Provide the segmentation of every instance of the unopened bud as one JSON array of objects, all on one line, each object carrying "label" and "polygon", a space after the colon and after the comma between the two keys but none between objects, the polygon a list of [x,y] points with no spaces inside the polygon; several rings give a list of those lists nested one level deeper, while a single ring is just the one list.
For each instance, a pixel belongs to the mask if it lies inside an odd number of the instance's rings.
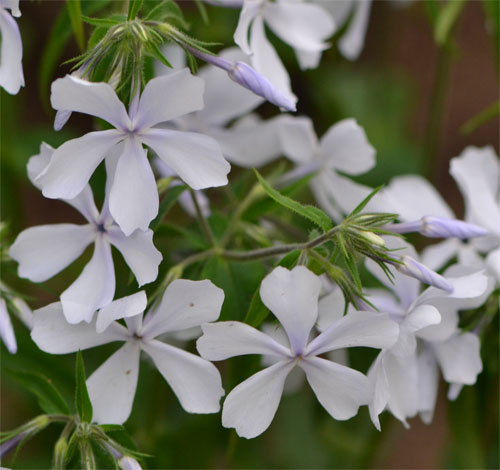
[{"label": "unopened bud", "polygon": [[377,246],[384,247],[385,245],[385,241],[383,238],[376,234],[372,232],[368,231],[358,231],[357,233],[363,238],[370,243]]},{"label": "unopened bud", "polygon": [[459,220],[432,216],[424,216],[420,220],[397,224],[392,224],[381,227],[385,230],[395,233],[401,234],[418,232],[427,237],[432,238],[453,238],[468,239],[487,235],[488,231],[482,227]]},{"label": "unopened bud", "polygon": [[400,260],[403,264],[395,264],[396,269],[401,273],[417,279],[423,283],[430,285],[443,290],[447,292],[452,293],[454,289],[453,285],[447,280],[445,278],[409,256],[403,256]]}]

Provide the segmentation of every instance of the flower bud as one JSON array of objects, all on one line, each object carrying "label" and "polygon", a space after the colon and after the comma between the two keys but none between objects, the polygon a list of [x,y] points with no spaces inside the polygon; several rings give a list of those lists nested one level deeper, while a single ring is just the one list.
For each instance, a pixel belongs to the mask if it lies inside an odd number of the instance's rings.
[{"label": "flower bud", "polygon": [[385,246],[385,242],[383,238],[376,234],[372,232],[368,231],[358,231],[357,233],[364,239],[370,243],[370,244],[378,246],[383,247]]},{"label": "flower bud", "polygon": [[459,220],[432,216],[423,216],[420,220],[397,224],[385,225],[383,229],[394,233],[403,234],[407,233],[418,232],[423,235],[430,238],[449,238],[454,237],[462,239],[466,239],[488,235],[488,231],[482,227]]},{"label": "flower bud", "polygon": [[452,293],[454,289],[452,284],[442,276],[417,261],[409,256],[403,256],[400,260],[403,264],[395,264],[396,269],[401,273],[417,279],[423,283],[427,284],[446,291],[447,292]]}]

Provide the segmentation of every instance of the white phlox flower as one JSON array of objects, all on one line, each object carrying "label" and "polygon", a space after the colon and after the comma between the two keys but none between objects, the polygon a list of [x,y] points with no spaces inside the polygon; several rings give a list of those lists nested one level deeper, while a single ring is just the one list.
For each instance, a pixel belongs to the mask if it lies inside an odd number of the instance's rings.
[{"label": "white phlox flower", "polygon": [[[219,402],[224,393],[219,372],[212,363],[193,354],[158,340],[159,336],[189,329],[217,319],[224,299],[224,292],[207,280],[195,281],[179,279],[169,285],[158,307],[143,315],[146,304],[146,295],[142,292],[120,299],[101,309],[90,324],[71,325],[66,322],[60,303],[54,303],[36,311],[32,338],[39,348],[51,354],[66,354],[117,341],[125,343],[98,368],[86,381],[93,408],[93,420],[99,423],[121,424],[127,420],[131,412],[138,379],[140,354],[143,350],[151,359],[174,392],[183,408],[190,413],[217,413],[220,408]],[[121,317],[125,320],[127,328],[117,322]]]},{"label": "white phlox flower", "polygon": [[390,267],[394,277],[392,283],[374,261],[368,260],[367,267],[388,289],[366,289],[366,297],[379,311],[387,312],[400,326],[398,340],[393,346],[382,351],[370,368],[368,376],[374,385],[374,398],[369,407],[372,420],[380,431],[378,415],[386,408],[407,427],[407,419],[419,414],[424,422],[429,423],[433,416],[439,381],[439,368],[445,380],[452,385],[449,397],[454,394],[454,387],[459,384],[474,384],[477,376],[483,368],[479,352],[479,338],[474,334],[460,331],[458,327],[459,310],[480,307],[491,291],[491,283],[485,273],[455,266],[446,271],[446,279],[453,287],[453,292],[449,293],[431,286],[419,294],[420,284],[418,280],[405,276]]},{"label": "white phlox flower", "polygon": [[[80,256],[89,244],[94,244],[93,256],[80,275],[61,295],[61,304],[67,321],[71,323],[90,322],[96,310],[108,304],[113,300],[115,291],[115,276],[111,249],[111,245],[118,249],[133,272],[140,286],[156,279],[162,256],[152,243],[153,233],[150,229],[136,231],[126,236],[110,214],[109,203],[112,178],[107,179],[106,196],[101,213],[97,210],[89,184],[85,186],[79,195],[72,199],[63,200],[80,212],[87,222],[83,225],[69,224],[61,224],[45,225],[28,228],[19,234],[9,252],[10,256],[19,263],[18,275],[34,282],[43,282],[57,274]],[[53,157],[54,149],[43,142],[40,154],[31,158],[28,164],[28,174],[31,181],[38,185],[36,177]],[[117,158],[108,158],[107,167],[110,172]]]},{"label": "white phlox flower", "polygon": [[[24,78],[22,66],[22,55],[23,51],[21,38],[19,28],[13,17],[17,17],[22,16],[19,7],[19,0],[0,0],[0,37],[1,41],[0,60],[0,86],[4,88],[9,94],[17,94],[22,86],[24,86]],[[7,10],[11,10],[10,14]]]},{"label": "white phlox flower", "polygon": [[287,344],[283,345],[264,333],[244,323],[231,321],[202,325],[203,333],[196,345],[202,357],[215,362],[239,355],[256,354],[274,356],[278,361],[241,383],[229,393],[223,405],[222,422],[224,427],[235,428],[239,436],[247,438],[256,437],[267,429],[277,411],[287,377],[297,365],[304,371],[308,381],[319,401],[332,417],[339,420],[347,420],[356,414],[359,407],[371,401],[372,391],[368,378],[360,372],[320,357],[323,353],[348,347],[361,346],[380,348],[390,347],[397,338],[398,330],[397,325],[389,319],[388,315],[366,312],[354,312],[341,318],[322,333],[309,342],[309,336],[318,316],[318,298],[321,287],[321,280],[304,266],[298,266],[291,270],[280,267],[275,268],[262,282],[260,290],[261,299],[277,318],[287,335]]},{"label": "white phlox flower", "polygon": [[[422,262],[432,269],[440,269],[456,256],[460,264],[480,269],[488,267],[491,273],[500,281],[500,162],[492,147],[467,147],[460,156],[451,160],[450,172],[456,181],[465,199],[466,211],[464,220],[487,230],[490,235],[465,241],[458,238],[450,238],[425,248],[422,253]],[[426,216],[434,216],[449,219],[456,219],[455,214],[433,186],[419,175],[395,177],[384,191],[384,200],[387,204],[386,211],[398,213],[400,221],[407,222],[414,221]],[[481,255],[489,252],[485,261]]]},{"label": "white phlox flower", "polygon": [[[264,100],[229,79],[224,71],[214,66],[209,65],[200,68],[198,75],[205,83],[204,108],[198,111],[167,122],[166,127],[183,131],[199,132],[210,136],[217,140],[225,158],[233,164],[247,168],[260,167],[284,155],[298,164],[305,162],[310,153],[310,121],[303,117],[296,117],[286,114],[262,121],[256,114],[247,114],[260,105]],[[164,53],[174,67],[174,71],[185,66],[185,53],[179,46],[165,48]],[[227,48],[218,55],[222,58],[233,61],[246,62],[249,58],[237,48]],[[157,72],[161,74],[171,74],[173,70],[159,65]]]},{"label": "white phlox flower", "polygon": [[[301,149],[302,162],[290,172],[282,177],[283,184],[311,173],[317,173],[310,181],[310,187],[319,206],[324,210],[334,219],[339,222],[343,220],[343,214],[348,214],[366,197],[372,192],[371,188],[360,184],[341,174],[356,176],[367,172],[375,166],[375,150],[369,142],[363,128],[359,126],[354,119],[345,119],[331,126],[319,141],[316,135],[312,123],[307,127],[303,126],[285,141],[285,154],[292,152],[295,147]],[[365,210],[378,210],[384,206],[383,196],[379,193],[374,196]]]},{"label": "white phlox flower", "polygon": [[202,80],[191,75],[187,68],[170,75],[153,79],[148,82],[141,95],[137,95],[132,101],[128,112],[110,85],[105,83],[92,83],[69,75],[52,83],[51,105],[57,110],[67,110],[80,112],[101,118],[110,123],[115,129],[92,132],[63,144],[54,153],[49,164],[37,179],[46,197],[72,199],[81,192],[99,163],[121,144],[119,158],[112,176],[113,184],[110,190],[109,209],[114,219],[127,236],[137,229],[145,230],[158,212],[159,202],[155,179],[143,145],[148,146],[190,186],[195,189],[226,185],[230,166],[224,158],[216,141],[202,134],[165,129],[156,125],[202,108],[204,85]]},{"label": "white phlox flower", "polygon": [[325,41],[335,32],[335,24],[327,10],[316,4],[308,3],[298,0],[280,0],[273,2],[266,0],[244,0],[237,28],[234,34],[234,39],[237,45],[247,54],[251,56],[252,65],[256,71],[262,74],[274,85],[285,93],[293,102],[298,101],[291,89],[289,76],[280,58],[266,36],[265,29],[265,24],[281,39],[295,50],[301,69],[314,68],[318,66],[322,51],[330,47]]}]

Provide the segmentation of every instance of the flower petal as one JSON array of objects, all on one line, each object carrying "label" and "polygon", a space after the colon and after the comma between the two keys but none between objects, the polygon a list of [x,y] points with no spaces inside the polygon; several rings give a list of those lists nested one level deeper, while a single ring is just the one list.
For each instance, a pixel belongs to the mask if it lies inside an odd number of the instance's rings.
[{"label": "flower petal", "polygon": [[136,293],[116,300],[108,305],[100,309],[97,316],[96,327],[97,333],[103,333],[113,321],[138,315],[144,311],[147,305],[147,298],[144,291],[140,291]]},{"label": "flower petal", "polygon": [[399,330],[398,325],[390,319],[388,314],[382,314],[370,312],[352,311],[332,324],[322,333],[308,344],[306,355],[319,355],[332,350],[359,346],[364,347],[381,348],[388,348],[392,346],[398,338]]},{"label": "flower petal", "polygon": [[439,381],[439,375],[436,361],[431,350],[425,346],[418,356],[418,392],[419,397],[418,406],[418,410],[421,418],[424,423],[429,424],[432,420],[434,412],[437,396]]},{"label": "flower petal", "polygon": [[115,276],[110,244],[100,238],[96,238],[93,256],[80,275],[73,284],[66,289],[60,296],[62,307],[68,322],[74,324],[83,321],[90,322],[97,309],[107,305],[113,300],[115,289]]},{"label": "flower petal", "polygon": [[43,141],[40,146],[40,153],[31,157],[30,158],[27,164],[27,169],[28,177],[32,184],[39,189],[42,189],[38,182],[35,181],[38,176],[48,165],[53,154],[55,149],[51,146]]},{"label": "flower petal", "polygon": [[310,332],[317,319],[318,313],[318,299],[321,288],[321,280],[304,266],[297,266],[291,271],[282,267],[275,268],[261,283],[260,294],[262,301],[278,319],[283,326],[290,340],[291,347],[295,354],[302,354],[306,346]]},{"label": "flower petal", "polygon": [[421,253],[421,259],[422,263],[431,269],[436,271],[439,270],[458,254],[459,249],[462,243],[462,241],[456,238],[449,238],[451,239],[446,239],[438,243],[433,244],[424,248]]},{"label": "flower petal", "polygon": [[270,425],[275,415],[281,399],[286,378],[295,366],[295,362],[281,361],[253,375],[233,389],[227,397],[224,403],[222,415],[222,425],[227,428],[234,428],[239,436],[249,439],[262,434]]},{"label": "flower petal", "polygon": [[372,400],[369,405],[369,413],[372,421],[377,430],[381,431],[379,416],[386,407],[390,397],[389,385],[386,377],[384,368],[382,364],[384,352],[381,352],[371,366],[368,372],[368,378],[372,384],[374,392]]},{"label": "flower petal", "polygon": [[237,27],[234,34],[234,40],[244,53],[249,55],[253,53],[248,40],[250,26],[255,17],[259,14],[259,10],[261,6],[261,0],[244,0],[243,7],[241,11]]},{"label": "flower petal", "polygon": [[147,230],[149,224],[158,213],[159,201],[155,178],[147,157],[147,152],[142,146],[139,140],[131,137],[126,139],[123,151],[118,161],[110,194],[109,207],[111,214],[127,237],[136,229]]},{"label": "flower petal", "polygon": [[272,31],[286,43],[296,49],[313,52],[321,51],[329,47],[324,41],[334,33],[335,25],[329,13],[319,5],[295,2],[290,2],[272,3],[268,2],[264,10],[264,18]]},{"label": "flower petal", "polygon": [[183,181],[194,189],[223,186],[227,184],[227,175],[230,170],[230,165],[223,157],[220,147],[213,138],[197,133],[158,129],[151,129],[142,138],[143,142],[154,150],[161,159],[177,173]]},{"label": "flower petal", "polygon": [[346,302],[342,291],[336,284],[331,292],[320,299],[318,306],[318,314],[317,327],[319,331],[323,332],[334,323],[343,318]]},{"label": "flower petal", "polygon": [[88,323],[82,323],[75,325],[67,323],[60,302],[56,302],[34,311],[34,325],[31,334],[32,339],[40,349],[48,353],[55,354],[66,354],[90,348],[115,341],[126,341],[129,337],[126,328],[114,321],[107,330],[100,334],[96,333],[96,326],[95,321]]},{"label": "flower petal", "polygon": [[345,119],[330,127],[324,136],[320,139],[320,147],[322,152],[325,157],[325,165],[331,169],[336,169],[351,175],[358,175],[366,172],[375,166],[375,150],[368,141],[364,129],[353,119]]},{"label": "flower petal", "polygon": [[[420,176],[414,175],[394,177],[385,191],[386,197],[390,205],[390,211],[398,214],[401,221],[408,222],[417,220],[427,215],[455,219],[455,215],[439,193],[427,180]],[[418,193],[418,198],[414,196]]]},{"label": "flower petal", "polygon": [[77,196],[83,189],[99,164],[114,145],[118,143],[122,136],[117,130],[107,130],[88,133],[80,138],[69,140],[55,150],[49,164],[36,180],[36,184],[43,188],[43,195],[48,198],[58,198],[71,199]]},{"label": "flower petal", "polygon": [[486,262],[492,273],[496,276],[497,282],[498,283],[500,283],[500,248],[497,249],[491,252],[487,255]]},{"label": "flower petal", "polygon": [[185,410],[191,413],[217,413],[220,408],[220,398],[225,394],[222,387],[220,373],[213,364],[200,357],[164,343],[154,340],[143,343],[143,349],[150,355],[159,371],[169,384]]},{"label": "flower petal", "polygon": [[14,331],[8,311],[6,303],[4,299],[0,297],[0,337],[11,354],[15,354],[17,351],[17,344]]},{"label": "flower petal", "polygon": [[201,78],[193,76],[188,68],[187,68],[159,77],[153,79],[148,82],[141,95],[136,116],[133,123],[134,127],[140,129],[148,128],[156,124],[168,121],[195,111],[202,109],[204,105],[203,100],[203,96],[205,85]]},{"label": "flower petal", "polygon": [[99,216],[99,212],[95,204],[91,187],[87,184],[81,192],[77,196],[72,199],[63,200],[72,206],[82,214],[89,223],[94,224],[98,223]]},{"label": "flower petal", "polygon": [[102,82],[96,83],[81,79],[73,75],[68,75],[54,81],[51,88],[51,104],[54,109],[59,110],[69,110],[83,113],[103,119],[119,129],[128,129],[130,121],[124,104],[120,101],[114,90],[109,84]]},{"label": "flower petal", "polygon": [[366,376],[355,370],[318,357],[310,357],[299,362],[299,366],[305,371],[307,379],[317,398],[321,404],[332,417],[338,420],[346,420],[356,415],[358,411],[359,406],[369,404],[372,399],[373,393],[372,385]]},{"label": "flower petal", "polygon": [[460,383],[470,385],[475,383],[478,375],[482,370],[482,363],[480,355],[480,342],[478,336],[472,333],[465,333],[455,335],[446,341],[439,343],[433,343],[432,347],[434,351],[445,380],[451,383]]},{"label": "flower petal", "polygon": [[363,0],[355,3],[356,9],[354,16],[351,20],[347,30],[338,42],[338,47],[344,57],[350,60],[354,60],[358,58],[363,48],[366,34],[371,6],[371,0]]},{"label": "flower petal", "polygon": [[127,342],[101,365],[98,369],[93,372],[86,382],[93,409],[93,420],[99,424],[123,424],[128,418],[131,412],[137,385],[139,368],[140,348],[139,343]]},{"label": "flower petal", "polygon": [[197,340],[197,348],[200,355],[206,359],[213,361],[224,360],[228,358],[242,355],[255,354],[259,354],[277,356],[283,358],[290,357],[290,350],[269,336],[246,324],[234,321],[228,321],[202,325],[203,335]]},{"label": "flower petal", "polygon": [[113,226],[106,230],[109,241],[118,249],[133,272],[140,287],[144,284],[152,282],[157,278],[158,272],[158,267],[162,260],[162,255],[155,247],[152,240],[153,236],[153,232],[149,229],[144,231],[140,230],[135,231],[127,237],[117,226]]},{"label": "flower petal", "polygon": [[143,336],[149,338],[153,338],[165,333],[188,329],[209,322],[217,320],[224,300],[224,291],[208,280],[195,281],[182,279],[177,279],[168,286],[163,296],[161,303],[154,313],[147,316],[144,323]]},{"label": "flower petal", "polygon": [[9,94],[17,94],[21,86],[24,86],[24,77],[22,67],[22,42],[18,25],[11,15],[4,10],[0,10],[1,51],[0,54],[0,86],[4,88]]},{"label": "flower petal", "polygon": [[10,257],[19,263],[18,272],[19,277],[26,278],[34,282],[42,282],[52,277],[70,264],[82,254],[87,246],[95,239],[95,233],[93,227],[89,225],[55,224],[28,228],[19,234],[9,251]]}]

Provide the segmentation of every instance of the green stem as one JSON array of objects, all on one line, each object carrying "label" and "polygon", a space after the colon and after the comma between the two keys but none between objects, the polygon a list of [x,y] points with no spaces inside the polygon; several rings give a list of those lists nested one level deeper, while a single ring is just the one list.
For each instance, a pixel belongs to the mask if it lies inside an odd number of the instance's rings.
[{"label": "green stem", "polygon": [[190,193],[195,209],[198,221],[207,240],[211,246],[216,246],[216,241],[211,229],[206,219],[203,215],[198,201],[195,193],[193,189],[189,188]]},{"label": "green stem", "polygon": [[239,261],[243,261],[263,259],[279,255],[288,253],[295,250],[307,250],[316,247],[329,240],[341,227],[340,225],[333,228],[329,231],[310,241],[302,243],[287,244],[247,251],[243,251],[223,250],[217,253],[220,257],[230,260]]},{"label": "green stem", "polygon": [[264,192],[260,184],[258,182],[246,196],[238,207],[234,215],[230,220],[229,226],[223,236],[219,245],[222,249],[228,244],[232,235],[236,229],[244,213],[254,201],[254,200],[264,194]]}]

